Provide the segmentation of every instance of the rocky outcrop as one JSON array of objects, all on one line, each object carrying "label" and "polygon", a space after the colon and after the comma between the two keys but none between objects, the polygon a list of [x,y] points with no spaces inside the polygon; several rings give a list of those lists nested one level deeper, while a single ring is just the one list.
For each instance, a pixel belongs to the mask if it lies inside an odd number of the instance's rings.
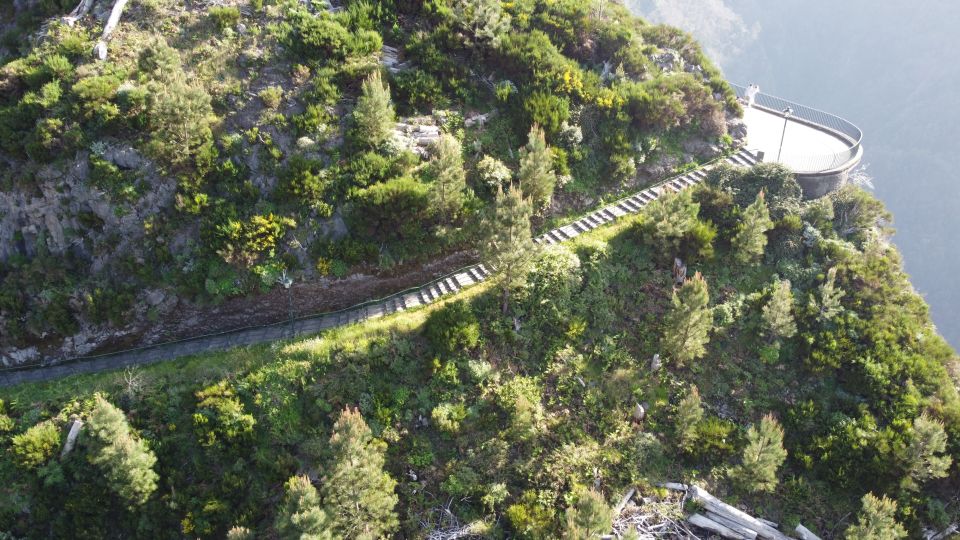
[{"label": "rocky outcrop", "polygon": [[423,157],[428,157],[431,146],[440,138],[440,130],[431,116],[401,119],[396,125],[392,137],[393,144],[414,152]]},{"label": "rocky outcrop", "polygon": [[[131,204],[112,201],[109,195],[88,182],[89,170],[87,155],[83,152],[65,165],[46,165],[35,173],[32,186],[0,192],[0,262],[16,254],[28,257],[35,256],[40,245],[44,245],[51,254],[58,255],[72,249],[75,254],[91,259],[95,268],[102,268],[109,258],[138,249],[143,235],[143,220],[172,205],[176,185],[174,180],[162,178],[155,174],[149,162],[132,148],[108,146],[102,156],[122,169],[137,171],[151,185],[142,197]],[[113,239],[108,247],[103,244],[109,232]]]}]

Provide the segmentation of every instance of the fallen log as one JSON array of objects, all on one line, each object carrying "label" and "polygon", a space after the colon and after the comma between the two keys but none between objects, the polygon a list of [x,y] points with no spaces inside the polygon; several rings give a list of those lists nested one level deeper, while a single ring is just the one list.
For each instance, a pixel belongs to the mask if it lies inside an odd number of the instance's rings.
[{"label": "fallen log", "polygon": [[941,532],[937,533],[930,537],[930,540],[944,540],[954,534],[960,527],[958,524],[952,524]]},{"label": "fallen log", "polygon": [[687,518],[687,521],[694,526],[716,533],[725,538],[736,540],[747,540],[747,537],[741,535],[725,526],[698,513],[695,513]]},{"label": "fallen log", "polygon": [[101,60],[106,60],[107,56],[107,43],[112,33],[118,24],[124,8],[129,0],[116,0],[113,7],[109,18],[103,30],[100,40],[94,48],[95,55]]},{"label": "fallen log", "polygon": [[744,526],[739,523],[724,516],[707,510],[704,515],[708,518],[726,527],[740,535],[751,540],[756,539],[758,535],[757,531]]},{"label": "fallen log", "polygon": [[798,523],[795,528],[795,532],[797,536],[800,540],[821,540],[818,536],[808,529],[801,524]]},{"label": "fallen log", "polygon": [[723,516],[749,529],[756,531],[759,538],[767,540],[790,540],[787,536],[770,526],[734,507],[723,502],[704,490],[693,485],[688,491],[691,498],[703,506],[706,510]]},{"label": "fallen log", "polygon": [[631,487],[623,496],[618,504],[615,508],[614,517],[619,516],[630,500],[636,492],[636,488]]},{"label": "fallen log", "polygon": [[71,13],[63,18],[64,22],[69,26],[73,26],[76,21],[84,17],[90,10],[96,0],[82,0]]}]

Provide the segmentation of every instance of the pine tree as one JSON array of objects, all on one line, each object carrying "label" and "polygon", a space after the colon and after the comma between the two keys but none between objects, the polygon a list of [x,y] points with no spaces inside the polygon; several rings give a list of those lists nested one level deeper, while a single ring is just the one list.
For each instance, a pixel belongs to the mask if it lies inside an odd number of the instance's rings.
[{"label": "pine tree", "polygon": [[733,472],[735,479],[739,481],[743,487],[753,492],[763,491],[771,492],[775,489],[778,482],[777,471],[787,457],[787,453],[783,446],[783,431],[779,424],[772,416],[768,414],[762,418],[759,427],[753,425],[748,429],[747,436],[748,443],[744,450],[742,462]]},{"label": "pine tree", "polygon": [[825,322],[832,319],[842,311],[842,307],[840,301],[846,292],[836,287],[836,266],[828,270],[825,281],[818,288],[820,298],[819,302],[811,296],[810,301],[810,305],[817,313],[817,319],[821,322]]},{"label": "pine tree", "polygon": [[330,525],[328,516],[321,506],[318,492],[307,476],[293,476],[286,482],[284,499],[277,516],[275,526],[282,540],[329,540],[333,538],[329,530]]},{"label": "pine tree", "polygon": [[871,493],[867,493],[862,499],[862,508],[856,523],[847,528],[844,533],[844,538],[848,540],[898,540],[907,537],[906,529],[895,520],[897,503],[885,496],[878,498]]},{"label": "pine tree", "polygon": [[510,15],[503,12],[501,0],[456,0],[452,3],[454,19],[459,26],[465,30],[477,41],[485,41],[490,43],[492,47],[497,47],[503,34],[509,29],[510,21]]},{"label": "pine tree", "polygon": [[361,93],[352,114],[353,125],[352,136],[357,143],[372,148],[377,148],[389,139],[395,124],[395,115],[391,100],[390,89],[382,80],[380,71],[374,71],[362,84]]},{"label": "pine tree", "polygon": [[667,191],[647,206],[645,212],[645,221],[643,227],[645,240],[661,251],[665,255],[672,257],[678,254],[684,237],[698,225],[699,203],[694,202],[692,198],[692,190],[683,190],[679,192]]},{"label": "pine tree", "polygon": [[348,408],[341,413],[329,441],[330,459],[320,489],[324,506],[331,519],[331,533],[338,538],[373,539],[388,535],[398,527],[398,519],[394,509],[399,499],[395,493],[396,481],[384,471],[386,445],[381,441],[374,439],[370,430],[358,410]]},{"label": "pine tree", "polygon": [[156,462],[156,457],[142,440],[134,438],[123,412],[97,394],[94,407],[88,418],[88,428],[91,449],[89,460],[98,468],[112,490],[131,508],[144,504],[157,487],[157,475],[152,468]]},{"label": "pine tree", "polygon": [[706,351],[705,346],[708,342],[713,320],[712,311],[709,307],[709,296],[707,284],[698,271],[692,279],[687,280],[678,291],[673,291],[672,308],[665,318],[666,327],[663,344],[668,355],[681,365],[690,360],[702,357]]},{"label": "pine tree", "polygon": [[675,422],[677,435],[679,446],[685,450],[691,450],[697,438],[697,427],[703,416],[703,409],[700,395],[696,386],[693,386],[688,393],[679,403]]},{"label": "pine tree", "polygon": [[435,144],[433,157],[429,165],[429,172],[433,180],[431,194],[433,201],[433,205],[445,219],[450,219],[456,215],[463,206],[466,187],[466,179],[461,144],[454,136],[446,133],[441,135]]},{"label": "pine tree", "polygon": [[496,279],[501,290],[503,314],[508,311],[510,291],[523,283],[526,275],[536,256],[536,244],[532,241],[530,227],[531,208],[518,188],[511,186],[507,192],[500,191],[497,196],[495,207],[484,224],[485,240],[481,247],[482,257],[497,273]]},{"label": "pine tree", "polygon": [[797,327],[792,313],[793,299],[790,280],[780,280],[774,286],[769,300],[762,310],[762,318],[766,333],[773,339],[793,337],[797,332]]},{"label": "pine tree", "polygon": [[566,512],[566,523],[563,538],[567,540],[592,540],[610,532],[612,527],[613,517],[613,510],[606,502],[600,493],[591,489],[580,489],[577,495],[577,500]]},{"label": "pine tree", "polygon": [[930,417],[925,413],[915,419],[906,444],[897,448],[896,455],[901,462],[906,475],[902,482],[904,488],[910,490],[918,490],[926,481],[947,476],[952,460],[949,455],[942,455],[946,450],[947,439],[943,423]]},{"label": "pine tree", "polygon": [[744,210],[739,230],[732,240],[732,245],[736,259],[743,263],[752,263],[757,262],[764,252],[767,242],[766,232],[773,227],[768,208],[764,198],[764,193],[760,190],[755,201]]},{"label": "pine tree", "polygon": [[550,205],[557,180],[553,167],[553,155],[546,143],[544,132],[539,126],[535,125],[530,128],[527,145],[520,152],[520,165],[518,175],[519,180],[524,196],[530,200],[535,210],[539,212],[546,208]]}]

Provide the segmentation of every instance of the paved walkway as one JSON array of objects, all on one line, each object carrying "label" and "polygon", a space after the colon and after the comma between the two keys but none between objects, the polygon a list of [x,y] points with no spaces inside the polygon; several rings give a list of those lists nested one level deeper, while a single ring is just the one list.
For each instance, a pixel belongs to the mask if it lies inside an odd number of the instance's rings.
[{"label": "paved walkway", "polygon": [[[317,315],[265,326],[240,329],[216,334],[90,357],[83,357],[54,365],[22,369],[8,369],[0,371],[0,388],[23,383],[52,380],[72,375],[97,372],[153,363],[185,356],[313,334],[323,330],[383,316],[432,303],[443,297],[455,294],[461,289],[486,280],[492,273],[482,264],[478,264],[437,279],[425,285],[337,312]],[[706,171],[723,162],[741,166],[751,166],[756,163],[755,155],[748,151],[742,151],[727,158],[665,181],[607,205],[570,223],[547,232],[534,239],[538,244],[549,245],[565,241],[629,214],[635,213],[667,191],[678,191],[700,183],[706,178]]]}]

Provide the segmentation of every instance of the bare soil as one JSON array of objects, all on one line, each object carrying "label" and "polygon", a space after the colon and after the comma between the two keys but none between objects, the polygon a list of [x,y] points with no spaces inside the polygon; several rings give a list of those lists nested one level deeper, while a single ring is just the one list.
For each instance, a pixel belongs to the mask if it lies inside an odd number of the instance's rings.
[{"label": "bare soil", "polygon": [[335,281],[320,280],[293,284],[288,291],[278,286],[267,292],[229,299],[217,305],[199,305],[180,300],[155,322],[141,333],[127,336],[121,341],[115,341],[99,347],[96,353],[100,353],[243,328],[280,322],[288,319],[291,314],[294,318],[334,311],[386,296],[424,283],[476,262],[476,253],[460,250],[428,263],[405,265],[380,274],[357,274]]}]

